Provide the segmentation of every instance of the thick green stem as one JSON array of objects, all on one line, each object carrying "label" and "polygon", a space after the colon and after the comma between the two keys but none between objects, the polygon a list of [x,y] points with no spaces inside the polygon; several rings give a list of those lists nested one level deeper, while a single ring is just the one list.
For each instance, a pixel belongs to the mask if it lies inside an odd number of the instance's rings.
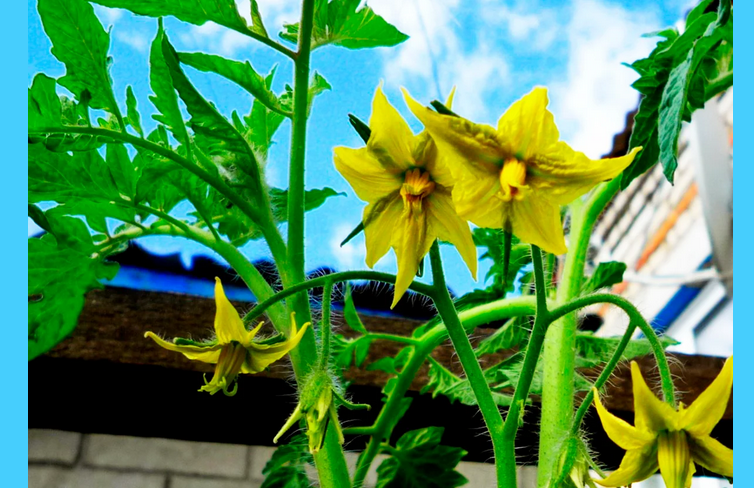
[{"label": "thick green stem", "polygon": [[537,246],[531,245],[535,285],[535,295],[537,304],[535,322],[530,337],[521,371],[512,402],[504,424],[502,444],[504,455],[503,460],[506,480],[512,479],[510,486],[515,487],[516,472],[515,440],[519,426],[523,419],[523,411],[541,352],[546,330],[551,321],[547,307],[547,295],[541,251]]},{"label": "thick green stem", "polygon": [[[244,317],[245,322],[252,320],[261,314],[269,307],[275,303],[299,292],[323,286],[328,282],[335,283],[356,280],[368,280],[394,284],[397,276],[391,274],[366,270],[350,271],[335,273],[301,282],[286,288],[264,302],[261,302]],[[433,293],[433,287],[417,282],[413,282],[408,288],[428,296]]]},{"label": "thick green stem", "polygon": [[504,469],[504,458],[506,454],[502,448],[503,418],[493,398],[492,393],[463,326],[460,320],[446,285],[440,252],[439,243],[435,240],[430,251],[430,256],[435,293],[433,299],[438,312],[445,325],[454,348],[458,356],[475,397],[492,440],[495,460],[498,487],[516,486],[515,471],[512,480]]},{"label": "thick green stem", "polygon": [[[539,454],[538,486],[542,488],[548,485],[551,477],[550,470],[543,467],[554,466],[563,440],[567,438],[572,422],[574,403],[575,341],[578,321],[576,314],[570,314],[551,324],[547,331],[544,344],[542,411]],[[597,218],[607,204],[620,189],[620,178],[616,178],[608,183],[600,185],[585,204],[579,198],[571,204],[570,246],[556,299],[559,304],[564,304],[580,293],[583,281],[584,269],[590,236]]]}]

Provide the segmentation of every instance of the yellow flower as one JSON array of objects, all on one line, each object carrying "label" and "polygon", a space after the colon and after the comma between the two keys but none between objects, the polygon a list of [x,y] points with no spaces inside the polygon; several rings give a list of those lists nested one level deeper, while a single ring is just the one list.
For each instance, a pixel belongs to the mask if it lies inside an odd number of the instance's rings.
[{"label": "yellow flower", "polygon": [[404,92],[408,104],[414,114],[421,120],[441,151],[451,158],[450,170],[454,179],[453,198],[458,214],[481,227],[504,229],[513,233],[523,241],[536,245],[548,252],[561,255],[567,251],[558,206],[567,204],[588,191],[600,182],[614,178],[629,165],[640,148],[636,148],[628,155],[614,159],[591,160],[559,140],[559,133],[551,113],[547,109],[548,101],[547,88],[538,87],[512,105],[499,120],[497,129],[487,125],[476,124],[463,118],[440,114],[421,105]]},{"label": "yellow flower", "polygon": [[726,362],[720,374],[688,409],[682,403],[677,411],[668,404],[659,400],[647,386],[636,363],[631,362],[635,411],[635,427],[609,413],[602,404],[595,389],[595,404],[604,429],[610,438],[623,449],[627,450],[619,469],[603,480],[594,480],[605,487],[619,487],[643,480],[654,474],[659,467],[667,488],[689,488],[695,468],[694,463],[727,477],[733,477],[733,451],[708,435],[724,414],[732,389],[733,376],[731,356]]},{"label": "yellow flower", "polygon": [[456,246],[475,279],[477,264],[476,251],[467,222],[459,217],[455,210],[451,193],[454,182],[446,162],[440,155],[431,137],[425,131],[416,136],[378,87],[374,97],[370,124],[371,134],[366,147],[359,149],[335,147],[335,166],[351,185],[359,198],[369,203],[362,214],[367,248],[366,263],[371,268],[392,247],[396,253],[398,269],[393,308],[405,292],[416,274],[420,263],[437,237]]},{"label": "yellow flower", "polygon": [[[261,321],[252,331],[247,331],[237,311],[226,297],[220,279],[216,278],[215,290],[216,312],[214,325],[216,337],[210,341],[200,343],[178,337],[171,342],[165,341],[152,332],[146,332],[145,337],[149,337],[165,349],[183,353],[187,358],[217,365],[212,379],[199,389],[214,394],[221,390],[230,397],[237,392],[237,384],[233,385],[239,373],[254,374],[263,371],[267,366],[281,358],[298,344],[304,334],[309,323],[305,323],[300,330],[297,330],[293,313],[291,317],[292,326],[290,338],[284,341],[267,344],[252,341],[263,324]],[[229,389],[232,384],[234,389]]]}]

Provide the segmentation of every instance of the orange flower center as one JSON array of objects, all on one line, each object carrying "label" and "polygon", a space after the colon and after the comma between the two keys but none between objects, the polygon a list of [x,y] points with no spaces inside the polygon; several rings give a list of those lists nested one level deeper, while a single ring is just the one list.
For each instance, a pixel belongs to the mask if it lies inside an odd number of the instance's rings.
[{"label": "orange flower center", "polygon": [[415,168],[406,172],[404,182],[401,188],[400,193],[403,199],[404,204],[404,208],[413,212],[421,212],[423,209],[423,200],[429,196],[435,189],[435,183],[431,181],[429,172],[423,171],[419,168]]},{"label": "orange flower center", "polygon": [[499,176],[501,187],[501,191],[499,196],[503,201],[508,202],[514,199],[519,201],[524,198],[524,189],[529,187],[525,185],[526,175],[526,165],[521,161],[515,158],[509,158],[505,160]]}]

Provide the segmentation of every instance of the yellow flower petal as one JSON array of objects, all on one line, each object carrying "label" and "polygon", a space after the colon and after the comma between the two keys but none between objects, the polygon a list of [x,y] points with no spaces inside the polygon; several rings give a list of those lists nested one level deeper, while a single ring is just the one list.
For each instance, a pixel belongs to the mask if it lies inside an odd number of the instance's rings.
[{"label": "yellow flower petal", "polygon": [[478,172],[497,173],[503,160],[500,143],[495,129],[486,125],[475,124],[463,118],[440,114],[423,106],[411,97],[404,88],[404,97],[410,109],[414,114],[424,125],[426,129],[432,136],[440,151],[445,153],[453,160],[450,169],[456,179],[465,171],[472,170]]},{"label": "yellow flower petal", "polygon": [[561,205],[567,204],[584,194],[601,182],[610,180],[619,175],[634,159],[641,147],[635,148],[628,154],[622,157],[593,160],[586,157],[583,153],[574,151],[566,143],[558,142],[548,153],[543,152],[529,161],[527,165],[527,184],[538,191],[538,195],[548,199],[554,203]]},{"label": "yellow flower petal", "polygon": [[468,223],[459,217],[455,211],[450,193],[446,190],[438,187],[429,198],[428,210],[430,214],[429,224],[430,228],[429,234],[451,243],[455,246],[466,264],[475,280],[477,272],[477,252]]},{"label": "yellow flower petal", "polygon": [[233,341],[243,343],[248,333],[239,314],[227,298],[224,292],[220,279],[216,277],[215,291],[216,311],[214,326],[219,344],[227,344]]},{"label": "yellow flower petal", "polygon": [[538,201],[531,198],[525,198],[519,201],[515,200],[502,204],[504,224],[500,228],[506,229],[509,225],[512,233],[516,235],[522,241],[539,246],[542,250],[559,256],[567,252],[559,208],[543,199]]},{"label": "yellow flower petal", "polygon": [[258,325],[250,331],[249,331],[243,344],[247,346],[249,344],[253,342],[253,339],[257,334],[264,324],[264,321],[260,321]]},{"label": "yellow flower petal", "polygon": [[[249,353],[242,367],[241,372],[248,374],[255,374],[265,370],[271,364],[281,358],[298,345],[310,324],[311,323],[307,322],[289,338],[285,341],[280,343],[271,345],[252,343],[247,346]],[[291,329],[295,331],[295,324]]]},{"label": "yellow flower petal", "polygon": [[657,447],[654,443],[646,448],[627,451],[618,469],[612,473],[605,479],[595,479],[594,481],[603,486],[612,488],[626,486],[632,483],[644,480],[653,475],[658,470]]},{"label": "yellow flower petal", "polygon": [[403,213],[403,204],[400,194],[396,193],[390,196],[369,205],[365,208],[363,217],[366,247],[366,264],[371,268],[389,251],[392,241],[393,232]]},{"label": "yellow flower petal", "polygon": [[726,361],[720,373],[715,379],[705,390],[682,414],[681,427],[694,436],[699,437],[708,436],[714,427],[721,419],[727,407],[733,384],[733,362],[731,356]]},{"label": "yellow flower petal", "polygon": [[684,488],[688,479],[688,475],[691,462],[691,456],[687,439],[687,434],[683,431],[664,431],[659,434],[658,445],[658,461],[661,474],[667,488]]},{"label": "yellow flower petal", "polygon": [[504,137],[504,148],[507,156],[527,161],[537,158],[541,154],[549,152],[558,144],[559,132],[554,122],[553,115],[547,109],[548,102],[547,89],[543,87],[536,87],[531,92],[512,104],[498,122],[498,133]]},{"label": "yellow flower petal", "polygon": [[503,201],[497,196],[501,189],[498,173],[485,173],[478,177],[468,175],[456,181],[452,191],[454,205],[459,216],[468,220],[481,227],[494,228],[503,228]]},{"label": "yellow flower petal", "polygon": [[415,165],[412,156],[413,152],[414,136],[409,126],[397,111],[388,101],[380,87],[378,87],[374,96],[369,126],[371,130],[371,134],[367,146],[380,162],[384,168],[390,170],[394,169],[404,171]]},{"label": "yellow flower petal", "polygon": [[194,360],[198,360],[203,362],[212,364],[217,363],[222,345],[218,343],[212,345],[204,346],[177,345],[172,342],[166,341],[162,339],[151,331],[145,333],[145,337],[149,337],[162,347],[166,349],[184,354],[189,359]]},{"label": "yellow flower petal", "polygon": [[603,405],[599,397],[597,390],[593,388],[594,398],[594,403],[601,421],[603,428],[612,441],[625,450],[642,449],[646,447],[655,440],[655,436],[639,430],[609,412]]},{"label": "yellow flower petal", "polygon": [[722,444],[718,441],[708,436],[698,437],[690,436],[690,442],[691,454],[694,462],[715,473],[728,477],[733,477],[733,451]]},{"label": "yellow flower petal", "polygon": [[374,202],[387,195],[400,189],[403,182],[402,171],[385,169],[368,148],[354,149],[343,147],[335,147],[334,152],[334,160],[336,168],[348,181],[359,198],[368,202]]},{"label": "yellow flower petal", "polygon": [[427,235],[428,227],[427,218],[429,214],[425,211],[415,213],[408,211],[404,211],[399,221],[393,223],[394,227],[392,245],[396,254],[398,269],[394,292],[394,298],[391,307],[392,310],[407,290],[418,270],[419,262],[428,252],[434,240]]},{"label": "yellow flower petal", "polygon": [[658,432],[664,430],[678,430],[678,422],[680,414],[673,409],[670,405],[658,399],[649,388],[643,378],[638,365],[635,361],[631,361],[631,367],[635,412],[635,424],[636,428],[648,432]]}]

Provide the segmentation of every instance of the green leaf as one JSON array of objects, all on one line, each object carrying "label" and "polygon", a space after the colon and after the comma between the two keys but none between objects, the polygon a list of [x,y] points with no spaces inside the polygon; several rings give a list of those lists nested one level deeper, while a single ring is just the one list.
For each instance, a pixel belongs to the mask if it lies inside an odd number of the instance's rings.
[{"label": "green leaf", "polygon": [[48,232],[50,232],[50,225],[46,217],[44,212],[37,206],[32,204],[28,204],[28,215],[39,227]]},{"label": "green leaf", "polygon": [[85,293],[94,288],[101,288],[99,279],[112,279],[117,272],[118,265],[104,262],[102,258],[93,253],[95,248],[88,230],[83,222],[75,218],[60,217],[49,220],[56,235],[49,233],[39,238],[29,238],[28,243],[28,292],[29,296],[28,313],[29,331],[28,336],[28,356],[30,360],[48,351],[66,337],[74,329],[83,306]]},{"label": "green leaf", "polygon": [[441,438],[444,431],[443,427],[430,427],[407,432],[398,441],[396,447],[387,449],[391,456],[380,464],[377,469],[378,479],[376,488],[454,488],[465,484],[469,481],[455,469],[458,463],[468,453],[460,448],[440,445]]},{"label": "green leaf", "polygon": [[126,91],[127,119],[128,124],[143,138],[144,134],[141,124],[141,119],[137,107],[137,101],[133,93],[132,87],[129,85]]},{"label": "green leaf", "polygon": [[506,350],[521,346],[527,342],[529,337],[531,325],[528,317],[516,317],[508,320],[503,326],[498,329],[491,335],[480,342],[475,350],[477,357],[487,354],[492,354],[502,350]]},{"label": "green leaf", "polygon": [[243,62],[229,60],[220,56],[201,53],[178,53],[179,61],[203,72],[212,72],[220,75],[239,85],[270,109],[282,115],[291,115],[282,106],[276,95],[269,89],[264,78],[255,71],[249,61]]},{"label": "green leaf", "polygon": [[[622,337],[599,337],[587,332],[579,332],[576,337],[576,346],[575,350],[577,359],[578,367],[585,368],[596,367],[610,360]],[[641,356],[647,355],[652,353],[651,345],[647,339],[634,339],[630,341],[621,357],[624,360],[629,360]],[[671,338],[665,336],[660,338],[663,349],[679,343]]]},{"label": "green leaf", "polygon": [[208,20],[243,33],[249,30],[246,23],[239,13],[234,0],[92,0],[93,2],[107,7],[127,9],[138,15],[157,17],[173,16],[183,21],[197,25],[204,25]]},{"label": "green leaf", "polygon": [[343,312],[346,322],[351,329],[362,334],[366,334],[368,333],[365,327],[361,321],[354,304],[352,296],[352,289],[350,283],[346,283],[346,290],[344,298],[344,308]]},{"label": "green leaf", "polygon": [[251,31],[264,37],[269,37],[264,25],[259,9],[257,0],[251,0],[250,5],[250,11],[252,22]]},{"label": "green leaf", "polygon": [[[462,379],[455,375],[431,357],[429,357],[430,367],[428,373],[428,383],[422,388],[421,393],[432,391],[432,399],[441,394],[445,396],[452,402],[458,401],[463,404],[468,405],[477,405],[476,399],[468,379]],[[495,403],[499,406],[510,406],[512,400],[512,396],[495,392],[492,392],[492,396]]]},{"label": "green leaf", "polygon": [[[312,34],[312,49],[328,44],[332,44],[351,49],[357,49],[384,46],[393,46],[405,41],[408,37],[375,13],[370,7],[365,5],[358,10],[361,0],[317,0],[315,4],[314,22]],[[298,41],[299,24],[284,24],[284,30],[280,34],[280,38],[294,43]]]},{"label": "green leaf", "polygon": [[603,288],[606,288],[619,283],[623,282],[623,275],[627,268],[625,263],[614,261],[599,263],[596,269],[592,275],[584,285],[583,293],[588,294]]},{"label": "green leaf", "polygon": [[[256,151],[266,160],[268,151],[272,144],[272,138],[275,133],[284,120],[284,116],[270,109],[258,99],[254,99],[250,115],[244,117],[245,122],[251,129],[248,139]],[[271,87],[276,69],[275,66],[265,78],[265,86],[268,91]]]},{"label": "green leaf", "polygon": [[183,119],[169,69],[162,52],[162,44],[165,36],[162,21],[160,20],[157,34],[151,45],[149,61],[150,67],[150,85],[154,93],[150,99],[160,113],[152,115],[153,119],[165,125],[167,129],[171,131],[178,142],[187,148],[190,141]]},{"label": "green leaf", "polygon": [[104,109],[120,118],[120,113],[112,89],[112,84],[108,69],[110,59],[107,54],[110,40],[108,34],[98,20],[91,5],[86,0],[38,0],[38,8],[44,29],[52,43],[52,54],[66,66],[66,75],[59,79],[57,83],[69,89],[80,101],[87,91],[90,97],[89,106],[96,109]]},{"label": "green leaf", "polygon": [[58,127],[61,125],[62,111],[61,102],[56,90],[56,80],[39,72],[34,78],[31,87],[28,91],[28,126],[30,130],[47,127]]},{"label": "green leaf", "polygon": [[190,82],[179,65],[177,54],[163,34],[162,39],[162,52],[174,86],[191,116],[189,124],[194,133],[196,144],[209,155],[218,158],[218,163],[225,169],[224,174],[231,184],[247,187],[248,191],[253,194],[262,190],[262,184],[259,165],[253,152],[246,141],[234,126],[217,111],[215,107],[202,96]]},{"label": "green leaf", "polygon": [[266,477],[260,488],[309,488],[311,484],[306,473],[306,466],[313,464],[313,457],[308,451],[308,440],[304,434],[296,434],[288,444],[278,447],[261,472]]},{"label": "green leaf", "polygon": [[136,187],[139,176],[138,171],[131,159],[126,148],[123,144],[115,143],[106,145],[106,162],[117,188],[122,198],[129,201],[134,201],[136,196]]},{"label": "green leaf", "polygon": [[332,349],[335,362],[338,367],[346,369],[350,367],[354,359],[357,367],[361,366],[365,360],[368,354],[370,344],[372,339],[368,336],[363,336],[356,339],[347,339],[338,333],[333,335]]}]

